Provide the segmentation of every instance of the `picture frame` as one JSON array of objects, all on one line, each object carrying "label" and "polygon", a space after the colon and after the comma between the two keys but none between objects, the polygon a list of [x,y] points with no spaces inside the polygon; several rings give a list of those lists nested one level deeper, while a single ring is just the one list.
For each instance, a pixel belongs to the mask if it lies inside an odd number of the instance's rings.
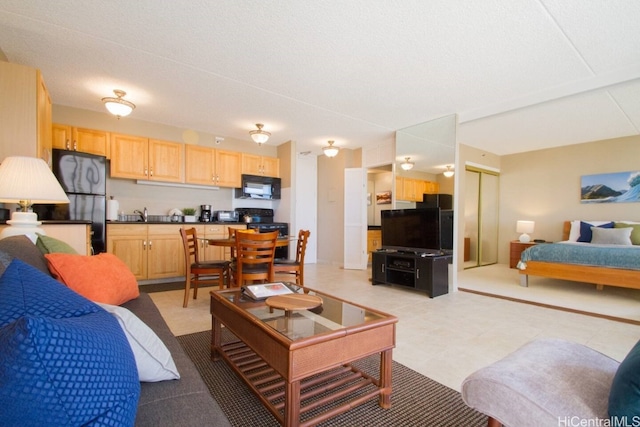
[{"label": "picture frame", "polygon": [[613,173],[586,175],[581,177],[580,194],[580,200],[582,204],[605,203],[619,203],[640,202],[640,171],[626,171]]},{"label": "picture frame", "polygon": [[392,200],[392,195],[391,191],[384,191],[382,192],[377,192],[376,195],[376,204],[378,205],[391,204]]}]

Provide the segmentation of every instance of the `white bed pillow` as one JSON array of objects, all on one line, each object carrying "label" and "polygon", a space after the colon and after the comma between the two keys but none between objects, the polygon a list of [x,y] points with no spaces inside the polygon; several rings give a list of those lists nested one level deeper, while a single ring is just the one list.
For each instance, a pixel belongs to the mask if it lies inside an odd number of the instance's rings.
[{"label": "white bed pillow", "polygon": [[570,230],[568,241],[577,242],[580,236],[580,232],[581,222],[585,222],[594,226],[599,226],[613,221],[602,221],[596,220],[598,221],[591,220],[587,221],[583,220],[572,220]]},{"label": "white bed pillow", "polygon": [[115,316],[122,328],[128,340],[135,358],[140,382],[157,382],[166,380],[179,379],[180,375],[176,367],[170,352],[154,331],[127,309],[119,306],[97,303],[108,312]]},{"label": "white bed pillow", "polygon": [[591,227],[592,235],[591,243],[594,244],[626,245],[631,246],[632,244],[630,236],[633,228],[629,227],[621,228],[608,228],[608,229],[596,227]]}]

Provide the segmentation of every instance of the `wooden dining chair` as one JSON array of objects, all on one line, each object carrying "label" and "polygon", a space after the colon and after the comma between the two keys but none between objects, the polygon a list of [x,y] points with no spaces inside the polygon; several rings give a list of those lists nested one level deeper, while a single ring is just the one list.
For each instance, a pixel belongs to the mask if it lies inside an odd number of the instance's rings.
[{"label": "wooden dining chair", "polygon": [[304,286],[304,260],[308,239],[310,235],[310,231],[306,230],[299,230],[296,249],[295,259],[286,260],[280,259],[276,259],[274,262],[274,271],[276,274],[281,273],[295,274],[296,285],[300,286]]},{"label": "wooden dining chair", "polygon": [[230,269],[230,261],[224,260],[214,260],[204,261],[199,259],[197,233],[195,228],[181,228],[180,232],[183,242],[186,269],[185,280],[185,290],[183,306],[185,309],[188,305],[190,289],[193,285],[193,299],[197,298],[198,284],[217,284],[219,289],[223,289],[225,285],[230,283],[229,273]]},{"label": "wooden dining chair", "polygon": [[274,282],[274,271],[273,267],[278,231],[264,233],[244,232],[242,229],[235,232],[236,245],[235,248],[236,257],[235,262],[232,266],[235,286],[242,286],[245,282],[249,280],[253,282],[259,280],[270,282]]}]

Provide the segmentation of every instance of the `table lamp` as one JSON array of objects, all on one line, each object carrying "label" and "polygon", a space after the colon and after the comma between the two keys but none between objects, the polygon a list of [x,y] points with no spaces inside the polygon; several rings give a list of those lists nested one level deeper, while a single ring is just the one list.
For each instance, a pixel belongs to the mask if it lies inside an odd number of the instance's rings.
[{"label": "table lamp", "polygon": [[0,202],[11,203],[16,203],[20,204],[20,211],[13,212],[11,220],[7,221],[10,227],[6,227],[0,234],[0,239],[16,235],[26,235],[35,243],[37,239],[36,233],[47,234],[38,226],[42,223],[37,220],[37,214],[30,211],[33,203],[70,203],[67,196],[45,161],[39,158],[16,156],[5,158],[0,165]]},{"label": "table lamp", "polygon": [[517,232],[522,233],[519,238],[519,242],[526,243],[531,241],[529,234],[534,231],[535,223],[534,221],[518,220],[517,223]]}]

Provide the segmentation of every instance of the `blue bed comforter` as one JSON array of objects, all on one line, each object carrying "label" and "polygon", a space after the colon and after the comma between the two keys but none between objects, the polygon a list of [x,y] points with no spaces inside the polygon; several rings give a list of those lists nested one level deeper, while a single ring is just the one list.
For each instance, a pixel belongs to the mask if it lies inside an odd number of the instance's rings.
[{"label": "blue bed comforter", "polygon": [[532,246],[523,251],[521,255],[521,260],[518,264],[518,269],[525,270],[527,261],[537,261],[570,264],[574,264],[594,266],[601,266],[613,268],[640,270],[640,246],[604,245],[581,243],[561,242],[563,243],[540,244]]}]

